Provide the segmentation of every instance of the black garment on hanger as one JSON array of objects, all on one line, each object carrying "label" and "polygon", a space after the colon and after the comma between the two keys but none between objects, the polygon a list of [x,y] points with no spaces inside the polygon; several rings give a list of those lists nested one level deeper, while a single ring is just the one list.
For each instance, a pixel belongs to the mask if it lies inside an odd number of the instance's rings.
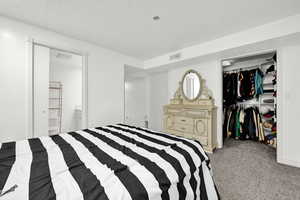
[{"label": "black garment on hanger", "polygon": [[255,78],[256,70],[258,69],[252,69],[254,70],[249,70],[240,72],[243,77],[243,80],[242,78],[240,88],[241,98],[243,100],[248,100],[254,98],[255,94]]},{"label": "black garment on hanger", "polygon": [[232,105],[236,103],[237,91],[237,74],[235,73],[224,73],[223,78],[223,104],[226,106]]}]

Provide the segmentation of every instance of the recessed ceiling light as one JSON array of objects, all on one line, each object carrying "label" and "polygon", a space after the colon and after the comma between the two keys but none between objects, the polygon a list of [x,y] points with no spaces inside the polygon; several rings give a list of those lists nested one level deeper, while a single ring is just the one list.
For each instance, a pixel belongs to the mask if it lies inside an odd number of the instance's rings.
[{"label": "recessed ceiling light", "polygon": [[159,16],[155,16],[154,15],[153,20],[156,21],[160,20],[160,17]]},{"label": "recessed ceiling light", "polygon": [[230,66],[234,63],[233,62],[232,60],[224,60],[222,63],[222,64],[224,67],[229,66]]}]

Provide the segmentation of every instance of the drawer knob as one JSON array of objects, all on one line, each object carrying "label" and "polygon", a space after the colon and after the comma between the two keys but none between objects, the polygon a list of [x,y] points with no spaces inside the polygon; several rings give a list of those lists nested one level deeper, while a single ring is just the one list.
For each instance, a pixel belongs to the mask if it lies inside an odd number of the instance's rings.
[{"label": "drawer knob", "polygon": [[183,119],[180,121],[185,122],[187,121]]}]

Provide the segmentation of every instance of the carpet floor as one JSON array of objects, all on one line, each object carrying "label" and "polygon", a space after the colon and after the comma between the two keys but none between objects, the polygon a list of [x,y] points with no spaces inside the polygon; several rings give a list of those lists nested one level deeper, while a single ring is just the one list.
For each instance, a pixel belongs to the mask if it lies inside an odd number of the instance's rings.
[{"label": "carpet floor", "polygon": [[300,169],[283,165],[276,163],[276,153],[274,148],[252,141],[238,141],[230,139],[230,140],[225,141],[224,148],[215,151],[215,153],[210,155],[213,170],[214,178],[222,200],[300,200]]}]

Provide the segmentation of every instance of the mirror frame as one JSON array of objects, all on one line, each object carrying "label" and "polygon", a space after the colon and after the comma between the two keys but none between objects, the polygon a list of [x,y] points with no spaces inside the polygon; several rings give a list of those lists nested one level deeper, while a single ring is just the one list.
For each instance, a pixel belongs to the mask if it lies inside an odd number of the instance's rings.
[{"label": "mirror frame", "polygon": [[[180,88],[182,95],[184,98],[186,100],[190,102],[192,102],[196,101],[200,97],[203,90],[203,87],[201,75],[195,70],[191,69],[187,71],[184,74],[180,84]],[[183,87],[184,80],[185,78],[189,73],[194,73],[198,76],[200,83],[199,91],[197,96],[193,99],[191,99],[187,98],[184,92]]]}]

